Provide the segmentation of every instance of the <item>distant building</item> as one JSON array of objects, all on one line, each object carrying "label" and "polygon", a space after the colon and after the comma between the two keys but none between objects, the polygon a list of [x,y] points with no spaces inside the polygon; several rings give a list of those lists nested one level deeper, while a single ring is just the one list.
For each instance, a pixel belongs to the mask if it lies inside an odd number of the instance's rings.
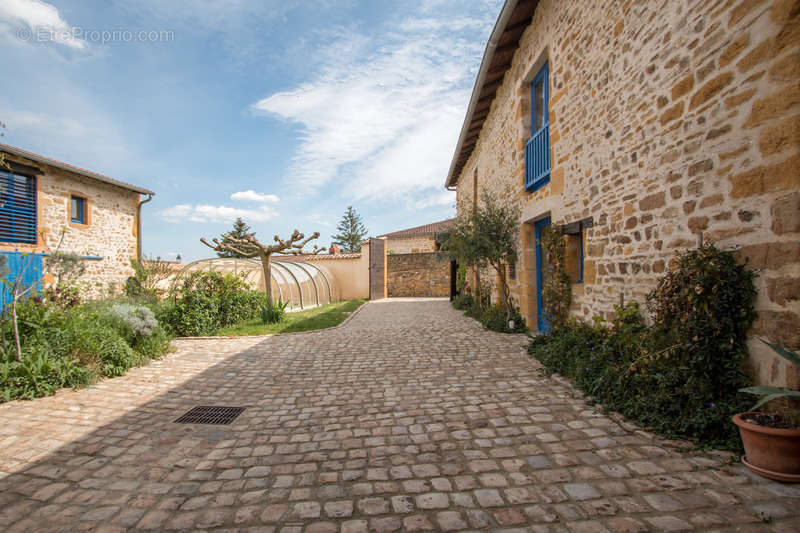
[{"label": "distant building", "polygon": [[436,240],[436,235],[445,232],[454,226],[455,219],[449,219],[441,221],[397,231],[378,236],[379,239],[385,240],[385,247],[388,254],[399,254],[432,252],[440,250],[440,244]]},{"label": "distant building", "polygon": [[[86,259],[86,274],[80,279],[87,284],[87,296],[102,294],[111,285],[119,288],[133,272],[129,259],[141,256],[140,225],[140,206],[154,195],[152,191],[9,145],[0,144],[0,148],[8,167],[0,167],[0,251],[9,256],[9,264],[13,266],[20,261],[21,253],[30,253],[37,266],[28,273],[33,276],[41,276],[41,266],[47,255],[57,250],[79,254]],[[44,283],[53,281],[45,276]],[[142,201],[142,195],[148,198]]]}]

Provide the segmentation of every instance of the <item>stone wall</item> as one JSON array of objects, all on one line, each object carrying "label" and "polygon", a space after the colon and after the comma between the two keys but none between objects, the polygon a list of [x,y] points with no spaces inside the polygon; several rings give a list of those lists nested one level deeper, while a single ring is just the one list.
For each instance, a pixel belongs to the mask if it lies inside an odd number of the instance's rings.
[{"label": "stone wall", "polygon": [[387,297],[447,297],[450,293],[450,259],[447,253],[440,252],[432,252],[428,253],[392,254],[387,256]]},{"label": "stone wall", "polygon": [[[473,203],[475,179],[479,191],[490,190],[519,205],[522,215],[516,280],[512,280],[512,293],[530,325],[537,323],[533,221],[548,215],[556,225],[593,217],[594,226],[584,230],[584,282],[573,286],[574,314],[584,317],[609,313],[620,298],[641,301],[678,252],[695,246],[699,232],[723,249],[739,248],[741,259],[759,271],[757,307],[760,317],[752,333],[800,348],[800,113],[800,9],[796,0],[673,2],[651,1],[568,2],[541,0],[485,121],[476,147],[457,181],[459,212]],[[550,183],[533,194],[524,191],[524,144],[530,136],[530,81],[545,61],[549,61],[551,170]],[[758,382],[798,384],[798,373],[755,341],[750,343],[753,363]]]},{"label": "stone wall", "polygon": [[[80,280],[85,297],[96,297],[106,293],[111,286],[117,292],[123,287],[126,279],[133,273],[129,260],[137,256],[136,214],[140,196],[136,192],[47,165],[6,154],[6,160],[41,169],[44,174],[37,176],[37,223],[39,235],[37,245],[14,243],[0,243],[0,250],[48,253],[57,250],[102,258],[85,260],[86,272]],[[70,221],[69,208],[69,198],[73,193],[87,199],[87,224],[77,224]],[[52,282],[52,276],[46,273],[42,278],[45,283]]]},{"label": "stone wall", "polygon": [[398,237],[390,237],[385,239],[387,253],[402,254],[431,252],[436,251],[435,240],[435,235],[416,235],[418,236]]}]

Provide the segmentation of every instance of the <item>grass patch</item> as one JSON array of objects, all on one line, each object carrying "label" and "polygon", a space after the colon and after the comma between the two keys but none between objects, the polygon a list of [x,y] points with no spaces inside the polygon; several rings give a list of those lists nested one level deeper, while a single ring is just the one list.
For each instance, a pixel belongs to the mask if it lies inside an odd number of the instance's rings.
[{"label": "grass patch", "polygon": [[236,325],[223,328],[218,331],[216,335],[225,336],[235,336],[260,335],[309,331],[332,327],[340,324],[354,311],[362,305],[367,300],[361,299],[334,303],[302,311],[287,313],[284,321],[276,324],[263,324],[260,319],[253,319]]}]

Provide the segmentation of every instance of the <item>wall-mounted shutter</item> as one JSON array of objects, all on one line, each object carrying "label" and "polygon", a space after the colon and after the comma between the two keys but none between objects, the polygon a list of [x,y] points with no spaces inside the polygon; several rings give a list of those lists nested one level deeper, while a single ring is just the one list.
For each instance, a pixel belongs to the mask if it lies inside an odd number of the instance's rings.
[{"label": "wall-mounted shutter", "polygon": [[32,176],[22,176],[0,170],[0,242],[11,242],[36,244],[37,238],[36,178]]}]

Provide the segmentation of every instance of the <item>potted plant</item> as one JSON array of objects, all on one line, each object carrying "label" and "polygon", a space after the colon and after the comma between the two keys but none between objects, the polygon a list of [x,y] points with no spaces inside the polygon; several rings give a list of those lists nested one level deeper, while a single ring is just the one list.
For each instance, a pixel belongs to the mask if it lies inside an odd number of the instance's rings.
[{"label": "potted plant", "polygon": [[[755,386],[741,389],[739,391],[761,396],[760,400],[747,412],[735,415],[732,420],[739,428],[745,451],[742,461],[750,470],[758,474],[775,480],[791,482],[800,482],[800,391],[770,386]],[[800,368],[800,355],[796,352],[760,339],[779,355]],[[766,404],[770,404],[768,410],[756,411]]]}]

